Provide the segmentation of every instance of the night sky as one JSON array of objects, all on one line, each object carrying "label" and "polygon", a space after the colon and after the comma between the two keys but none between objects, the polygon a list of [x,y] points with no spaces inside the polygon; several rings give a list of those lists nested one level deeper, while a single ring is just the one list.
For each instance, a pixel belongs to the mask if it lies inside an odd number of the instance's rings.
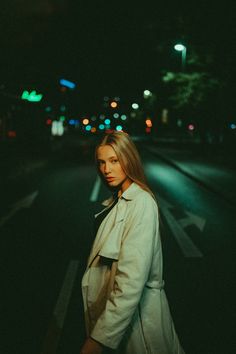
[{"label": "night sky", "polygon": [[164,71],[178,70],[180,63],[180,55],[172,48],[177,41],[183,41],[187,47],[189,54],[195,50],[205,61],[210,57],[208,69],[219,74],[218,76],[233,75],[235,59],[235,7],[233,1],[216,2],[207,0],[155,1],[142,1],[138,2],[124,1],[38,0],[37,2],[28,0],[2,0],[0,40],[1,46],[0,68],[1,72],[1,84],[13,86],[34,84],[53,89],[54,84],[62,77],[75,81],[84,93],[94,95],[124,95],[136,97],[145,88],[156,89]]}]

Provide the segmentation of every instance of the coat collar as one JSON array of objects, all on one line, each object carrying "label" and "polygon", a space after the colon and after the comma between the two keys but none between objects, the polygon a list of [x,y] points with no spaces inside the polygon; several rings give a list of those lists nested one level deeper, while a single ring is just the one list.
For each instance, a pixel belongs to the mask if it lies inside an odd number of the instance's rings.
[{"label": "coat collar", "polygon": [[129,201],[133,200],[136,196],[138,192],[138,191],[142,190],[140,186],[134,182],[122,193],[121,198],[125,199],[125,200]]},{"label": "coat collar", "polygon": [[[139,185],[134,182],[132,182],[132,183],[123,193],[120,197],[121,198],[126,200],[127,201],[133,200],[135,197],[137,193],[141,188]],[[110,206],[113,202],[115,198],[115,195],[114,195],[109,198],[103,201],[102,204],[102,205],[106,206]]]}]

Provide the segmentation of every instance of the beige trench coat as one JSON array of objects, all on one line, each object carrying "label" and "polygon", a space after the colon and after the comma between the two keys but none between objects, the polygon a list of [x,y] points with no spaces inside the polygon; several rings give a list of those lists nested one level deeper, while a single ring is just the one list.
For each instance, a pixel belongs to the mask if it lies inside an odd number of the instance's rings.
[{"label": "beige trench coat", "polygon": [[88,335],[109,348],[115,349],[118,354],[184,354],[176,334],[165,293],[163,289],[162,268],[162,250],[159,229],[158,206],[150,194],[142,189],[137,184],[132,183],[102,222],[98,230],[88,261],[88,265],[82,280],[82,290],[86,322]]}]

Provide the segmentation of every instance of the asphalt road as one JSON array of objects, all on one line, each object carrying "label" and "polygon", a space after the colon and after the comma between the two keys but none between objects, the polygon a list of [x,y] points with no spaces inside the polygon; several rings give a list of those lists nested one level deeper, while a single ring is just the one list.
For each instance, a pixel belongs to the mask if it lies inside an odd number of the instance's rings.
[{"label": "asphalt road", "polygon": [[[56,153],[47,166],[30,184],[23,186],[16,200],[5,201],[5,207],[1,206],[0,225],[1,289],[0,354],[73,354],[78,352],[84,337],[82,303],[80,288],[80,282],[87,256],[93,240],[93,215],[100,207],[100,202],[110,194],[98,181],[92,159],[92,149],[84,149],[80,155],[76,153],[72,155]],[[157,198],[160,207],[164,264],[165,288],[178,334],[187,354],[235,354],[234,319],[235,285],[234,274],[235,264],[234,257],[236,224],[235,207],[218,195],[147,150],[140,149],[149,182]]]}]

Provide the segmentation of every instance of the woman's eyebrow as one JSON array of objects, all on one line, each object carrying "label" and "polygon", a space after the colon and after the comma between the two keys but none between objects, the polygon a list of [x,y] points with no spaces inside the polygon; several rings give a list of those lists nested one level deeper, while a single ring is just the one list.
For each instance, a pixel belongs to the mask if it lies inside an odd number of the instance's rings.
[{"label": "woman's eyebrow", "polygon": [[108,159],[109,161],[113,160],[117,160],[119,159],[115,156],[112,156],[108,157]]},{"label": "woman's eyebrow", "polygon": [[[107,160],[116,159],[118,158],[115,156],[111,156],[107,158]],[[106,161],[100,158],[97,158],[97,161]]]}]

